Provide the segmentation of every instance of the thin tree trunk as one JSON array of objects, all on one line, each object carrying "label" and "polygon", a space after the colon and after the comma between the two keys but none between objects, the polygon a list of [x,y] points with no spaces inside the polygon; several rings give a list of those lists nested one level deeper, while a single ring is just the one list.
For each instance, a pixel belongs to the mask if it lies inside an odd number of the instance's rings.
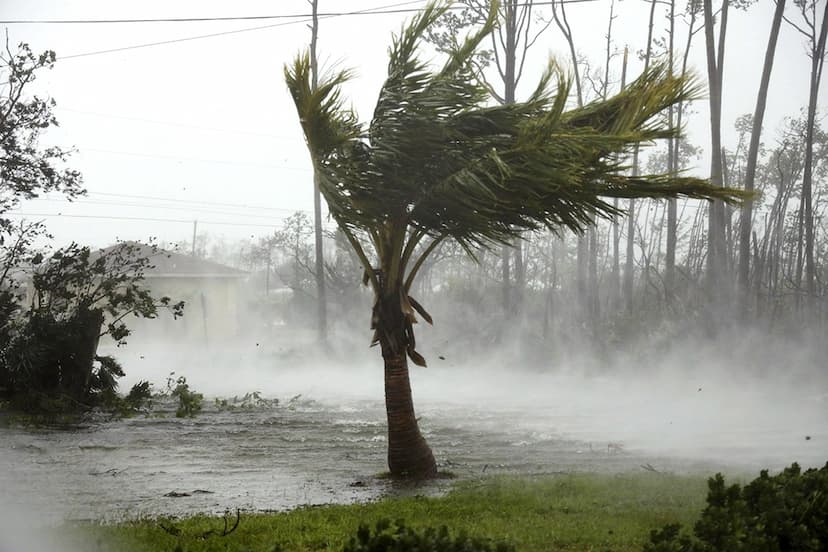
[{"label": "thin tree trunk", "polygon": [[[503,23],[505,30],[504,59],[503,72],[504,94],[503,99],[505,104],[511,104],[515,103],[516,81],[517,49],[517,0],[507,0],[504,6],[505,12]],[[524,276],[522,262],[522,245],[519,240],[514,246],[520,249],[515,253],[515,283],[512,285],[510,270],[510,258],[513,252],[511,248],[504,246],[502,250],[503,276],[503,290],[504,312],[513,314],[519,307],[523,291],[521,287]]]},{"label": "thin tree trunk", "polygon": [[[774,61],[776,46],[786,0],[776,0],[776,7],[766,50],[762,75],[754,114],[744,182],[745,190],[750,192],[754,191],[754,184],[762,126],[765,111],[771,73]],[[750,261],[751,248],[750,241],[752,230],[753,201],[747,198],[742,208],[740,231],[740,245],[738,275],[738,279],[741,296],[743,318],[748,314],[748,308]]]},{"label": "thin tree trunk", "polygon": [[[628,210],[628,222],[626,252],[626,258],[624,280],[624,292],[626,307],[629,314],[633,309],[634,249],[636,205],[635,199],[630,199]],[[658,0],[651,0],[651,6],[649,15],[647,45],[645,55],[644,68],[645,72],[649,67],[652,50],[652,41],[654,22],[655,9]],[[633,153],[632,171],[634,176],[638,175],[640,170],[639,165],[639,148],[636,144]]]},{"label": "thin tree trunk", "polygon": [[[671,197],[668,201],[667,214],[667,226],[664,287],[665,287],[665,297],[668,305],[672,300],[675,278],[675,260],[677,240],[677,204],[675,199]],[[675,0],[670,0],[668,57],[669,73],[673,75],[673,55],[675,27]],[[677,140],[671,137],[668,142],[668,171],[673,175],[677,170]],[[668,113],[670,128],[674,123],[674,108],[671,104]]]},{"label": "thin tree trunk", "polygon": [[[814,46],[812,53],[812,66],[810,79],[808,112],[807,119],[805,158],[802,191],[804,202],[805,246],[805,269],[806,291],[809,296],[813,297],[816,292],[816,275],[814,259],[814,220],[812,202],[813,193],[812,188],[813,154],[814,130],[818,96],[825,51],[826,37],[828,33],[828,2],[826,2],[818,40]],[[812,24],[816,25],[816,16]]]},{"label": "thin tree trunk", "polygon": [[511,286],[510,263],[510,247],[504,244],[501,248],[501,255],[502,293],[502,305],[504,313],[509,313],[511,309]]},{"label": "thin tree trunk", "polygon": [[[620,231],[618,217],[614,217],[612,225],[613,254],[611,285],[611,308],[614,310],[619,307],[619,300],[621,295],[620,250]],[[628,57],[628,48],[625,46],[623,57],[620,89],[623,91],[626,86],[626,77]],[[619,205],[617,197],[612,204],[616,209]]]},{"label": "thin tree trunk", "polygon": [[[726,31],[728,0],[723,1],[721,13],[718,56],[714,42],[714,26],[712,0],[703,0],[709,92],[711,135],[711,171],[710,180],[713,185],[722,186],[721,125],[721,117],[723,44]],[[720,289],[724,282],[724,212],[722,202],[713,200],[710,205],[708,236],[709,247],[708,258],[708,290],[715,305],[721,294]]]},{"label": "thin tree trunk", "polygon": [[[589,248],[587,235],[578,233],[577,238],[576,284],[578,312],[578,316],[583,317],[589,310],[588,294],[588,284],[587,280]],[[553,11],[553,18],[567,42],[572,62],[577,101],[579,107],[583,105],[583,96],[578,58],[576,53],[572,31],[567,19],[565,3],[563,0],[553,0],[551,4]]]}]

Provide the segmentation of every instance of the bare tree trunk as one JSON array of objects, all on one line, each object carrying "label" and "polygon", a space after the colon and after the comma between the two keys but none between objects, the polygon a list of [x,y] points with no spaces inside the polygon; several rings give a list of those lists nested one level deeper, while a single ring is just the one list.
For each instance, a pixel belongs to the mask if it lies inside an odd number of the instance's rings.
[{"label": "bare tree trunk", "polygon": [[[321,197],[318,173],[314,167],[314,186],[313,197],[314,219],[315,253],[315,265],[314,269],[316,282],[317,298],[317,322],[318,338],[321,344],[327,340],[327,311],[324,266],[322,225],[321,216]],[[318,69],[316,48],[318,36],[318,19],[317,15],[318,5],[318,0],[309,0],[312,7],[311,43],[310,50],[312,87],[316,89],[318,82]]]},{"label": "bare tree trunk", "polygon": [[[667,214],[667,226],[664,287],[666,302],[671,303],[673,294],[675,282],[675,260],[677,240],[677,204],[675,199],[671,197],[668,201]],[[670,0],[668,57],[669,73],[673,75],[673,55],[675,27],[675,0]],[[668,171],[673,175],[677,170],[677,140],[671,137],[668,142]],[[671,104],[668,112],[669,126],[673,128],[674,120],[674,108]]]},{"label": "bare tree trunk", "polygon": [[510,248],[506,245],[502,245],[500,259],[501,257],[502,295],[502,305],[504,313],[509,313],[511,309],[511,285],[510,262]]},{"label": "bare tree trunk", "polygon": [[[572,62],[578,106],[583,106],[583,96],[578,57],[575,49],[573,36],[566,14],[565,2],[561,0],[553,0],[551,4],[553,11],[553,18],[567,42]],[[582,316],[588,312],[588,284],[587,280],[589,251],[588,238],[585,234],[579,234],[577,238],[576,285],[579,316]]]},{"label": "bare tree trunk", "polygon": [[[828,32],[828,2],[826,2],[818,39],[813,46],[811,57],[812,61],[810,80],[806,135],[805,158],[802,189],[804,208],[805,238],[805,267],[806,291],[812,298],[816,292],[816,286],[814,250],[814,220],[812,202],[813,193],[812,188],[814,129],[818,95],[825,53],[826,39]],[[812,25],[816,25],[816,15]]]},{"label": "bare tree trunk", "polygon": [[[636,203],[635,199],[630,199],[628,210],[628,225],[626,251],[626,258],[624,280],[624,293],[627,312],[632,313],[633,307],[634,249],[635,229]],[[649,67],[652,50],[652,41],[654,22],[655,9],[658,0],[651,0],[651,5],[649,17],[647,44],[644,65],[645,72]],[[636,145],[633,152],[633,158],[632,167],[633,175],[638,175],[640,170],[639,165],[639,147]]]},{"label": "bare tree trunk", "polygon": [[[766,50],[763,69],[754,114],[744,182],[745,190],[750,192],[754,190],[754,185],[760,140],[767,98],[770,78],[774,61],[776,46],[786,0],[776,0],[776,7]],[[750,256],[751,252],[750,241],[752,230],[753,202],[749,198],[743,205],[741,216],[738,279],[741,296],[742,317],[747,315],[749,308],[748,300],[750,283]]]},{"label": "bare tree trunk", "polygon": [[[714,42],[714,26],[712,0],[703,0],[708,75],[711,131],[711,171],[710,180],[713,185],[722,186],[721,112],[724,39],[726,35],[727,15],[729,0],[723,0],[719,34],[719,48],[717,53]],[[721,287],[724,283],[724,259],[725,255],[724,232],[724,211],[722,202],[713,200],[710,204],[708,235],[708,288],[714,305],[721,296]]]},{"label": "bare tree trunk", "polygon": [[[614,310],[619,307],[619,300],[621,295],[620,254],[620,231],[618,217],[614,217],[612,224],[613,248],[612,277],[611,275],[611,308]],[[625,46],[623,57],[620,89],[623,91],[626,86],[626,77],[628,57],[628,48]],[[614,208],[618,208],[618,201],[616,197],[613,204]]]}]

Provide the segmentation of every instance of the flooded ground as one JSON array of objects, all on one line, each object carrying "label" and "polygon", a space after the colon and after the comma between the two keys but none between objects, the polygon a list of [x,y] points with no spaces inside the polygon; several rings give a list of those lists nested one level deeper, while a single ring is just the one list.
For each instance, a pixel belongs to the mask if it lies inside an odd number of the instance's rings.
[{"label": "flooded ground", "polygon": [[[399,486],[379,476],[385,469],[385,429],[379,361],[328,370],[284,360],[269,366],[251,352],[216,352],[178,357],[138,350],[125,360],[130,383],[143,378],[162,386],[171,367],[186,377],[194,390],[206,393],[205,410],[192,420],[175,418],[173,403],[159,403],[152,415],[110,422],[90,422],[71,429],[0,428],[0,485],[6,505],[24,504],[46,522],[83,519],[106,520],[233,509],[276,510],[311,504],[368,500],[391,494],[429,494],[445,491],[452,479],[415,487]],[[799,391],[768,385],[713,384],[704,376],[683,380],[648,378],[637,380],[605,376],[583,377],[504,370],[466,370],[445,364],[412,373],[419,422],[443,470],[463,479],[499,474],[544,474],[577,471],[622,472],[632,470],[711,473],[719,469],[750,474],[763,467],[778,469],[794,461],[817,467],[828,460],[828,406],[825,389],[811,385]],[[210,397],[239,397],[253,390],[279,402],[229,410],[219,408]]]}]

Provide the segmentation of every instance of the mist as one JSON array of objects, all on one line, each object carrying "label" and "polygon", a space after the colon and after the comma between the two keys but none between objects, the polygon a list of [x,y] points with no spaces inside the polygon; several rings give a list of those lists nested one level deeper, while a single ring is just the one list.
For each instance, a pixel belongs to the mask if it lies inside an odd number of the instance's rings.
[{"label": "mist", "polygon": [[[412,368],[412,384],[417,412],[427,419],[430,411],[445,407],[500,412],[519,412],[525,428],[606,448],[608,443],[623,443],[624,449],[717,462],[737,467],[778,469],[795,460],[808,467],[821,465],[828,454],[828,379],[818,363],[824,349],[813,343],[780,340],[756,332],[712,338],[679,338],[670,346],[641,351],[615,346],[610,354],[582,349],[556,355],[547,361],[527,357],[498,346],[464,359],[463,351],[440,342],[438,327],[422,332],[422,351],[428,351],[428,368]],[[298,395],[330,403],[383,400],[382,361],[378,349],[369,349],[365,340],[349,335],[345,345],[328,353],[314,351],[312,333],[304,346],[294,338],[267,342],[256,337],[222,347],[190,348],[167,344],[140,345],[126,349],[122,358],[128,375],[123,381],[124,389],[141,378],[160,384],[170,372],[185,376],[193,388],[211,397],[230,397],[256,391],[268,397],[288,398]]]}]

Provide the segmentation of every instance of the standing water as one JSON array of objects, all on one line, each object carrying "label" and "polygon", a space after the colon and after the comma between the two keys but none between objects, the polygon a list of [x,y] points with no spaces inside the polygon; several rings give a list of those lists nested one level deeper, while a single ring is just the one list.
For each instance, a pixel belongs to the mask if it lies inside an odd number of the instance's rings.
[{"label": "standing water", "polygon": [[[222,513],[225,509],[278,510],[309,504],[362,501],[397,493],[441,493],[452,483],[449,478],[425,485],[401,486],[384,477],[386,444],[380,359],[369,359],[350,366],[325,366],[283,355],[267,355],[253,346],[183,355],[137,347],[119,351],[127,372],[124,388],[143,378],[162,385],[172,369],[206,397],[204,410],[194,418],[176,418],[173,402],[160,400],[151,413],[117,421],[88,421],[71,428],[0,428],[0,486],[5,504],[27,504],[44,523],[83,519],[112,520],[153,515],[183,515],[199,512]],[[695,365],[692,377],[671,377],[667,370],[643,377],[520,372],[505,365],[467,367],[445,361],[425,370],[412,368],[412,386],[421,428],[433,448],[441,470],[462,479],[498,474],[550,474],[575,471],[617,472],[635,470],[711,473],[721,469],[739,472],[781,468],[796,460],[805,466],[822,466],[828,457],[828,389],[815,385],[792,387],[754,381],[749,385],[713,366],[704,372]],[[232,408],[213,402],[213,397],[237,398],[252,392],[242,406]]]}]

